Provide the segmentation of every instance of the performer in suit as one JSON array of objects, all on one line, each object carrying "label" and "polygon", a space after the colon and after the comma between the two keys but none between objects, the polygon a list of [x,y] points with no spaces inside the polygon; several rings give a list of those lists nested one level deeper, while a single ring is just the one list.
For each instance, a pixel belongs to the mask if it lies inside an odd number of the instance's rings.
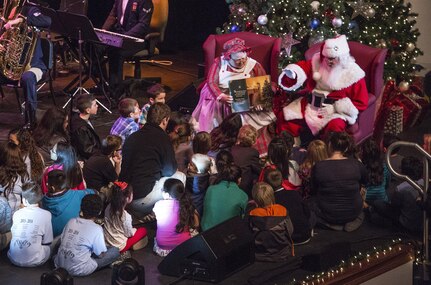
[{"label": "performer in suit", "polygon": [[[21,75],[20,84],[24,91],[24,95],[26,103],[25,106],[25,126],[32,128],[35,126],[36,122],[37,98],[37,92],[36,87],[37,83],[42,77],[47,70],[43,60],[43,54],[40,39],[37,39],[36,45],[30,64],[30,69],[26,71]],[[9,21],[4,25],[4,29],[7,30],[16,25],[17,25],[26,19],[29,26],[34,26],[40,28],[48,28],[51,24],[51,18],[42,14],[36,6],[25,5],[22,10],[21,15],[14,19]]]},{"label": "performer in suit", "polygon": [[[110,13],[103,26],[103,29],[118,33],[143,39],[149,31],[150,23],[153,11],[153,5],[152,0],[116,0]],[[133,55],[139,51],[139,46],[137,49],[121,50],[123,49],[112,48],[108,50],[109,64],[109,83],[112,90],[116,88],[123,78],[123,64],[125,58]]]}]

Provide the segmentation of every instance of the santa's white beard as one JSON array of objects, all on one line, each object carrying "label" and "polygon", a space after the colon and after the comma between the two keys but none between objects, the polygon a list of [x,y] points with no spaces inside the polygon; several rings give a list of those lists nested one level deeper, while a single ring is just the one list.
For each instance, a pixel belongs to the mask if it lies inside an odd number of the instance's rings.
[{"label": "santa's white beard", "polygon": [[334,90],[333,87],[334,83],[339,81],[340,79],[340,74],[342,74],[345,68],[342,64],[338,63],[330,67],[325,60],[321,63],[319,70],[320,76],[321,74],[321,78],[320,80],[316,82],[316,87],[321,90],[330,91]]}]

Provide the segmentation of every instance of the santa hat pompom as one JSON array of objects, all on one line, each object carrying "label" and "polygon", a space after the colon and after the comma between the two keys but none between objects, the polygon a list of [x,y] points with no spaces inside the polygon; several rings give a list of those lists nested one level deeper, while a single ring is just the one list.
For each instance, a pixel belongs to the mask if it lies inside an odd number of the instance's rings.
[{"label": "santa hat pompom", "polygon": [[320,72],[314,72],[313,74],[313,78],[315,81],[319,81],[320,80],[322,76]]}]

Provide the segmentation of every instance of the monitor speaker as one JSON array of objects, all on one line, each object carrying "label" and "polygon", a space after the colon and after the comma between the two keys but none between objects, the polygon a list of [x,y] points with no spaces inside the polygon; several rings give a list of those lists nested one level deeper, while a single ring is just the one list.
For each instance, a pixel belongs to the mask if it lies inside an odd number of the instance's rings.
[{"label": "monitor speaker", "polygon": [[224,222],[190,239],[173,249],[158,266],[159,272],[164,275],[175,276],[198,280],[213,282],[219,282],[235,272],[253,263],[255,258],[254,245],[254,237],[247,225],[240,217],[235,217]]},{"label": "monitor speaker", "polygon": [[193,83],[187,86],[167,101],[167,105],[168,104],[172,111],[179,111],[185,113],[191,113],[194,109],[199,101],[199,97],[197,93],[197,89],[195,87]]}]

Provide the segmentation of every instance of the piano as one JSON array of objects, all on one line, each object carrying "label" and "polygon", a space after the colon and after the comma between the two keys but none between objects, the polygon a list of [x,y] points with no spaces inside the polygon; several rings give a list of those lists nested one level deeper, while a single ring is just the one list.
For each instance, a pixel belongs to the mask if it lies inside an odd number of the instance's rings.
[{"label": "piano", "polygon": [[95,28],[94,29],[94,30],[101,44],[119,48],[126,49],[132,45],[135,47],[138,45],[142,45],[142,49],[145,49],[145,40],[140,38],[130,36],[113,32],[101,29]]}]

